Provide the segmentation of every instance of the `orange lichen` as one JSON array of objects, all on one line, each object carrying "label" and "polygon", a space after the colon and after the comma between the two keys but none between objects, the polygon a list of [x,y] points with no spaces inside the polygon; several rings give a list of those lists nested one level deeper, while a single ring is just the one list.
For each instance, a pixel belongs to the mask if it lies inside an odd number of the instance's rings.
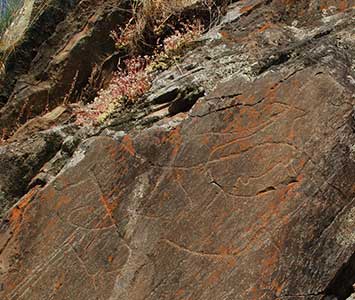
[{"label": "orange lichen", "polygon": [[64,280],[65,276],[64,273],[63,273],[59,275],[54,285],[54,289],[55,291],[60,289],[63,285]]},{"label": "orange lichen", "polygon": [[179,297],[183,296],[185,294],[185,290],[184,289],[180,289],[176,292],[176,296]]},{"label": "orange lichen", "polygon": [[240,12],[243,13],[249,12],[253,9],[254,9],[255,6],[253,5],[247,5],[249,6],[245,6],[240,9]]},{"label": "orange lichen", "polygon": [[129,135],[125,135],[123,139],[121,144],[122,148],[128,152],[131,156],[135,156],[135,150],[133,144],[133,142],[130,136]]},{"label": "orange lichen", "polygon": [[227,122],[233,120],[234,114],[235,113],[231,110],[228,110],[225,114],[223,118],[223,121]]},{"label": "orange lichen", "polygon": [[283,284],[280,284],[277,282],[278,281],[274,279],[271,284],[271,285],[275,292],[275,294],[278,298],[279,294],[280,296],[283,289]]},{"label": "orange lichen", "polygon": [[208,135],[204,135],[201,140],[202,144],[206,145],[207,147],[209,144],[209,136]]},{"label": "orange lichen", "polygon": [[58,198],[54,207],[55,210],[58,210],[64,206],[70,203],[71,203],[72,199],[69,197],[65,195],[62,196]]},{"label": "orange lichen", "polygon": [[269,255],[265,255],[264,259],[262,260],[261,264],[264,270],[267,270],[272,271],[272,266],[276,266],[279,258],[278,253],[275,251],[270,252],[272,253],[266,253]]},{"label": "orange lichen", "polygon": [[218,249],[218,252],[222,255],[228,255],[232,253],[233,253],[234,250],[232,251],[227,247],[225,245],[221,245]]},{"label": "orange lichen", "polygon": [[263,32],[272,27],[272,23],[266,23],[260,28],[259,29],[258,31],[260,32]]},{"label": "orange lichen", "polygon": [[42,194],[42,196],[40,198],[41,201],[45,201],[53,199],[56,193],[56,191],[54,187],[50,186],[46,189],[46,192]]},{"label": "orange lichen", "polygon": [[31,201],[38,190],[38,188],[34,188],[20,200],[20,202],[11,210],[9,219],[10,223],[15,225],[15,226],[19,225],[22,220],[23,215],[24,211]]},{"label": "orange lichen", "polygon": [[111,227],[113,224],[112,225],[112,221],[111,217],[106,214],[102,219],[97,221],[96,225],[93,227],[96,229],[102,229]]},{"label": "orange lichen", "polygon": [[54,218],[50,218],[47,223],[44,229],[43,230],[43,234],[44,236],[53,237],[52,233],[54,230],[52,229],[56,227],[53,225],[55,225],[59,224],[58,223],[57,219]]},{"label": "orange lichen", "polygon": [[110,147],[108,151],[108,152],[110,155],[111,159],[115,160],[116,158],[117,160],[118,155],[120,152],[120,148],[115,145],[110,145]]},{"label": "orange lichen", "polygon": [[212,272],[207,279],[207,281],[208,285],[212,285],[216,284],[220,280],[221,272],[220,270],[216,270]]},{"label": "orange lichen", "polygon": [[113,210],[114,207],[104,195],[103,194],[100,198],[100,201],[103,205],[105,209],[105,210],[109,216],[112,216]]},{"label": "orange lichen", "polygon": [[168,143],[173,146],[173,149],[171,153],[171,158],[175,158],[178,153],[182,144],[182,138],[181,133],[180,131],[181,127],[178,127],[171,131],[170,131],[168,135],[164,135],[161,139],[161,143],[164,144],[164,143]]},{"label": "orange lichen", "polygon": [[288,134],[288,138],[290,141],[294,141],[297,135],[296,136],[296,132],[294,128],[295,127],[291,127]]}]

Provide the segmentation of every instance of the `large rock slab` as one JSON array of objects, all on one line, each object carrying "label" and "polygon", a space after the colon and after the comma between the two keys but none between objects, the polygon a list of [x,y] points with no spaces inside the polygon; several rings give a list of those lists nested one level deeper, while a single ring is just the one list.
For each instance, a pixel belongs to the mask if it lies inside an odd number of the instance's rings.
[{"label": "large rock slab", "polygon": [[[129,118],[127,111],[117,115],[118,123],[125,115],[129,121],[110,126],[112,137],[92,137],[81,144],[71,160],[42,187],[35,185],[3,218],[0,231],[0,298],[8,300],[64,300],[116,300],[120,299],[139,300],[228,300],[277,299],[344,300],[352,294],[355,270],[355,189],[354,49],[353,13],[350,1],[265,1],[250,0],[237,2],[222,21],[201,38],[202,44],[185,56],[178,69],[170,68],[154,81],[151,96],[172,86],[182,89],[192,84],[205,90],[206,96],[198,99],[190,111],[162,121],[143,131],[133,126],[138,118]],[[131,109],[137,113],[144,102]],[[112,129],[129,131],[112,133]]]},{"label": "large rock slab", "polygon": [[[2,228],[1,243],[2,298],[7,299],[282,299],[320,299],[332,294],[342,299],[342,291],[350,288],[352,283],[343,280],[335,285],[343,276],[339,270],[352,264],[355,248],[354,230],[355,197],[354,121],[352,117],[352,94],[331,75],[331,70],[307,68],[292,74],[282,72],[266,75],[252,83],[238,77],[220,85],[210,97],[198,102],[188,119],[171,131],[156,127],[136,135],[127,135],[118,141],[107,137],[91,138],[84,143],[74,159],[55,180],[42,190],[32,190],[10,213]],[[233,89],[239,94],[222,100],[220,95]]]}]

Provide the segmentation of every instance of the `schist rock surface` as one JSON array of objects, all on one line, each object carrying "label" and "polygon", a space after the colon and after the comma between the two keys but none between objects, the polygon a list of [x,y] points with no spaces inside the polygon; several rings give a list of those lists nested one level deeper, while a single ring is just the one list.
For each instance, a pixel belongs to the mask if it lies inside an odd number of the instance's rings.
[{"label": "schist rock surface", "polygon": [[[22,197],[2,218],[0,236],[0,299],[9,300],[272,300],[344,300],[353,297],[355,277],[355,58],[354,1],[281,1],[246,0],[233,2],[219,22],[201,37],[195,48],[187,53],[179,63],[157,76],[149,93],[141,102],[116,114],[106,128],[84,130],[71,125],[69,120],[38,132],[25,141],[20,138],[0,148],[0,162],[6,162],[6,169],[15,168],[10,162],[15,160],[17,169],[0,177],[0,191],[8,201]],[[56,143],[40,161],[26,155],[29,142],[40,143],[37,152],[42,153],[53,135]],[[170,105],[168,110],[158,108],[166,102]],[[197,96],[190,102],[193,88]],[[29,168],[20,171],[21,162]],[[5,104],[3,111],[10,112]]]},{"label": "schist rock surface", "polygon": [[[129,1],[125,0],[67,0],[63,1],[55,0],[26,0],[24,13],[30,15],[28,22],[18,21],[20,28],[25,27],[22,34],[14,40],[15,46],[8,42],[11,51],[4,63],[5,73],[0,73],[0,129],[13,127],[18,122],[23,123],[28,119],[41,113],[46,109],[51,109],[63,102],[78,97],[82,90],[88,87],[90,78],[95,78],[95,84],[100,88],[102,74],[109,71],[113,71],[112,65],[107,62],[115,51],[115,44],[110,35],[110,31],[114,30],[126,22],[130,14],[127,8]],[[3,49],[0,44],[0,51],[7,53],[8,49]],[[15,27],[15,31],[19,30]]]}]

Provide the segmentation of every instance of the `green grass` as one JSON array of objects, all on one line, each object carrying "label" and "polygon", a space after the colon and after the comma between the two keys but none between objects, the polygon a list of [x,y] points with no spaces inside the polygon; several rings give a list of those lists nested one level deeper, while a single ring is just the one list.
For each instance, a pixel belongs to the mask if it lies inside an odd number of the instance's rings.
[{"label": "green grass", "polygon": [[5,12],[1,15],[0,16],[0,40],[1,38],[13,20],[17,13],[21,7],[23,3],[23,0],[8,0],[8,4],[6,9]]}]

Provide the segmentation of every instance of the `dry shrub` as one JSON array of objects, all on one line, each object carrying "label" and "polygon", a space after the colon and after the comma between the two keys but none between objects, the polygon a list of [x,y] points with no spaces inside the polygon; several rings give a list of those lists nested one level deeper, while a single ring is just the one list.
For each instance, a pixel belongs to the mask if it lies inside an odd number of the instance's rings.
[{"label": "dry shrub", "polygon": [[124,104],[131,104],[149,90],[151,85],[151,81],[146,69],[150,62],[150,57],[139,57],[128,59],[123,62],[124,67],[116,72],[107,88],[100,91],[93,103],[87,105],[83,108],[80,108],[76,113],[77,119],[77,123],[81,125],[89,123],[100,123],[107,119],[118,107]]},{"label": "dry shrub", "polygon": [[[212,0],[205,0],[201,2],[200,0],[141,0],[139,1],[135,0],[133,6],[133,13],[130,22],[114,37],[117,42],[118,48],[128,47],[129,52],[137,54],[146,53],[150,51],[154,51],[156,44],[159,39],[162,40],[168,36],[173,35],[178,26],[188,22],[184,19],[183,14],[191,7],[191,11],[187,14],[191,14],[198,12],[197,6],[201,9],[200,13],[198,17],[205,18],[210,10],[210,4]],[[194,16],[188,15],[185,19],[192,18]],[[195,8],[192,7],[196,4]]]}]

